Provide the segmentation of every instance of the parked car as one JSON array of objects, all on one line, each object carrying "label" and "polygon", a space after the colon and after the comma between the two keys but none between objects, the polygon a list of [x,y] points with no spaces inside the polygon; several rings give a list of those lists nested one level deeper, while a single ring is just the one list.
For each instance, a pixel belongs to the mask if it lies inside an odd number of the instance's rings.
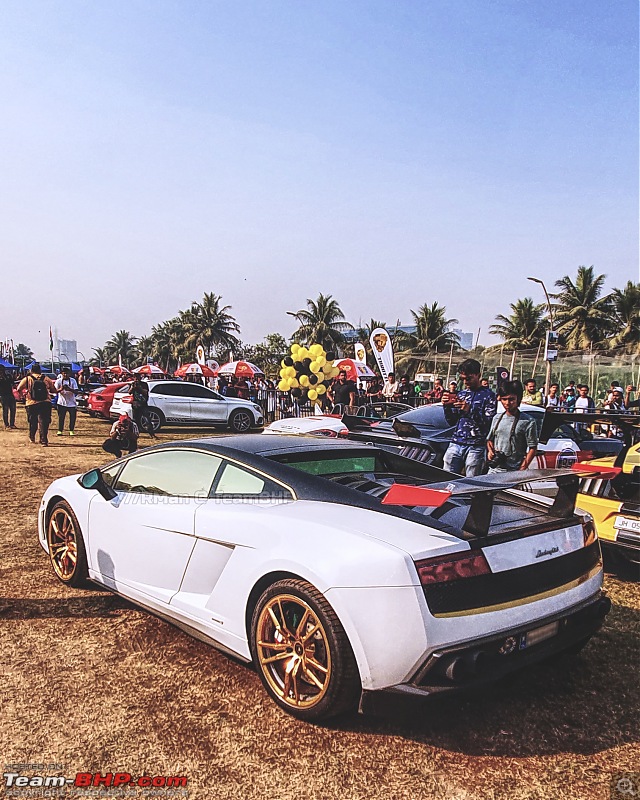
[{"label": "parked car", "polygon": [[636,443],[640,435],[640,416],[624,414],[606,414],[603,424],[615,424],[617,428],[623,431],[626,440],[623,450],[615,457],[595,460],[588,463],[599,469],[606,465],[618,468],[621,472],[611,481],[602,480],[598,475],[583,478],[577,504],[592,515],[603,547],[613,566],[625,576],[640,580],[640,443]]},{"label": "parked car", "polygon": [[109,420],[110,416],[111,407],[115,394],[128,384],[122,383],[105,384],[98,385],[86,392],[83,391],[76,397],[79,409],[86,410],[90,417],[100,417]]},{"label": "parked car", "polygon": [[[167,424],[227,427],[238,434],[263,425],[263,410],[258,404],[236,398],[227,398],[200,384],[187,381],[151,380],[147,382],[149,387],[149,405],[148,414],[155,433]],[[130,392],[131,383],[126,383],[114,396],[109,417],[115,418],[124,413],[131,414],[132,398]]]},{"label": "parked car", "polygon": [[[399,415],[391,421],[373,422],[345,416],[342,421],[349,430],[348,438],[357,441],[370,441],[395,450],[401,454],[424,462],[442,465],[444,454],[451,440],[454,429],[446,420],[442,403],[437,403],[416,408]],[[548,441],[539,444],[537,456],[531,469],[547,469],[569,467],[574,463],[608,455],[617,455],[623,444],[617,439],[594,435],[588,430],[574,427],[563,412],[548,412],[556,421]],[[540,436],[546,410],[523,403],[520,407],[523,418],[534,419]],[[503,413],[500,406],[498,413]]]},{"label": "parked car", "polygon": [[[337,404],[330,414],[312,414],[300,417],[285,417],[275,421],[265,428],[263,433],[269,435],[276,434],[281,435],[310,434],[335,438],[339,436],[347,436],[348,429],[342,420],[344,410],[342,404]],[[381,401],[371,404],[362,405],[358,409],[358,417],[376,420],[389,419],[411,409],[407,404]]]},{"label": "parked car", "polygon": [[571,470],[559,471],[556,501],[515,490],[524,473],[488,475],[467,479],[372,446],[317,437],[247,435],[186,440],[148,448],[87,473],[56,479],[45,492],[38,512],[38,537],[59,580],[76,588],[91,579],[245,662],[253,662],[268,694],[280,708],[306,721],[321,720],[351,709],[374,710],[380,698],[419,700],[438,694],[474,688],[559,653],[579,651],[600,626],[611,605],[602,592],[601,550],[590,515],[574,509],[579,477]]}]

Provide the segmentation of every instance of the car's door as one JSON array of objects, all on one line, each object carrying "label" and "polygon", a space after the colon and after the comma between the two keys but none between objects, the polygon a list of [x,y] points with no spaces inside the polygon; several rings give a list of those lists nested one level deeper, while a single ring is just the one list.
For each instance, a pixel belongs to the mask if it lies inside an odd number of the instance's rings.
[{"label": "car's door", "polygon": [[207,424],[214,423],[226,424],[228,416],[228,403],[222,396],[211,390],[199,384],[185,382],[184,387],[190,401],[191,407],[191,421],[195,423]]},{"label": "car's door", "polygon": [[224,458],[207,500],[199,505],[196,515],[195,531],[197,540],[179,591],[171,600],[171,605],[210,626],[212,621],[221,627],[217,639],[223,642],[227,631],[232,638],[228,643],[230,647],[234,635],[242,636],[241,630],[234,632],[228,625],[237,608],[237,597],[244,593],[239,583],[245,575],[249,581],[254,562],[264,557],[264,549],[270,545],[264,538],[261,522],[263,512],[274,505],[293,502],[294,494],[290,488],[274,481],[257,470]]},{"label": "car's door", "polygon": [[185,447],[142,453],[127,460],[120,472],[111,476],[110,484],[118,495],[109,502],[96,492],[89,506],[88,557],[91,574],[103,583],[126,595],[142,600],[149,597],[167,604],[179,587],[195,543],[194,520],[196,509],[207,497],[221,460],[213,454]]},{"label": "car's door", "polygon": [[149,405],[154,405],[158,407],[168,422],[189,422],[191,419],[191,407],[189,394],[187,390],[188,384],[180,382],[169,382],[157,384],[151,387],[149,398]]}]

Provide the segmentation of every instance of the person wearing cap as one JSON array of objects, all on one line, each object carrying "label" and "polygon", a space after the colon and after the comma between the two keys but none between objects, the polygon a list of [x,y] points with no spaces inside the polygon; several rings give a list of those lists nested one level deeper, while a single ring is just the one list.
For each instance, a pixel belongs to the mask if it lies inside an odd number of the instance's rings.
[{"label": "person wearing cap", "polygon": [[605,410],[617,413],[621,413],[627,411],[628,409],[624,399],[624,393],[622,387],[614,386],[611,389],[610,396],[603,406]]},{"label": "person wearing cap", "polygon": [[575,411],[576,402],[577,398],[576,392],[574,386],[568,385],[564,390],[561,400],[561,409],[571,413]]},{"label": "person wearing cap", "polygon": [[62,436],[64,431],[66,415],[69,414],[69,432],[70,436],[74,436],[77,411],[77,404],[75,395],[78,390],[78,385],[76,381],[72,376],[70,368],[66,366],[62,368],[61,375],[55,380],[55,388],[57,392],[57,401],[58,425],[57,436]]},{"label": "person wearing cap", "polygon": [[126,414],[121,414],[118,419],[113,424],[110,433],[109,438],[105,440],[102,446],[104,450],[119,459],[122,455],[122,451],[127,449],[128,453],[136,452],[138,445],[139,429],[136,423]]}]

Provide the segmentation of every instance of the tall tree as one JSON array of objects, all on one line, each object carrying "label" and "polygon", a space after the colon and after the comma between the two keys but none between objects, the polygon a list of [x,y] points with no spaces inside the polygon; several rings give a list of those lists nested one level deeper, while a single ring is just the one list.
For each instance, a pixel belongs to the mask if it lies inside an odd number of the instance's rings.
[{"label": "tall tree", "polygon": [[557,301],[555,308],[556,326],[568,350],[585,349],[604,341],[610,321],[611,307],[610,295],[602,296],[605,275],[594,276],[594,267],[579,266],[575,282],[567,275],[554,283],[560,290],[551,296]]},{"label": "tall tree", "polygon": [[94,355],[90,360],[90,364],[96,366],[102,367],[108,365],[108,354],[105,348],[99,348],[92,348]]},{"label": "tall tree", "polygon": [[547,326],[545,318],[545,304],[536,305],[531,298],[523,298],[510,305],[512,313],[508,316],[502,315],[496,315],[497,324],[490,326],[489,333],[501,337],[505,346],[511,350],[523,350],[537,348],[544,338]]},{"label": "tall tree", "polygon": [[286,312],[298,321],[299,327],[292,336],[293,340],[304,344],[319,343],[326,349],[331,349],[344,342],[344,332],[354,330],[353,326],[346,320],[338,302],[329,295],[319,294],[316,301],[307,298],[307,308],[294,312]]},{"label": "tall tree", "polygon": [[144,363],[146,363],[147,358],[153,358],[154,350],[154,341],[153,336],[143,336],[138,339],[137,344],[137,350],[138,358]]},{"label": "tall tree", "polygon": [[136,338],[131,335],[129,331],[120,330],[106,343],[104,348],[107,353],[109,358],[115,363],[120,358],[123,365],[127,367],[137,359]]},{"label": "tall tree", "polygon": [[623,347],[630,353],[640,353],[640,283],[634,283],[629,280],[623,289],[615,288],[611,294],[611,319],[612,323],[610,343],[611,348]]},{"label": "tall tree", "polygon": [[446,308],[435,302],[431,306],[424,304],[416,311],[410,310],[417,330],[414,334],[398,331],[395,340],[398,346],[397,359],[398,368],[412,374],[422,369],[437,351],[441,353],[459,345],[459,337],[452,329],[454,325],[458,324],[458,319],[446,318]]},{"label": "tall tree", "polygon": [[185,315],[185,325],[187,336],[187,346],[194,349],[201,344],[209,358],[214,347],[220,347],[233,348],[239,341],[235,333],[240,333],[240,328],[233,316],[229,313],[231,306],[220,306],[222,297],[212,293],[205,293],[202,301],[193,303],[190,310]]}]

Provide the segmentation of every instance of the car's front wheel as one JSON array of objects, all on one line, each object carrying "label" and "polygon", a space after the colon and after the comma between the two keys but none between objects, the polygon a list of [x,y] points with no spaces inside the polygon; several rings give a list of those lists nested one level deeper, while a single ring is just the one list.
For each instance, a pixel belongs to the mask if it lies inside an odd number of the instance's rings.
[{"label": "car's front wheel", "polygon": [[335,612],[321,593],[312,585],[302,580],[291,579],[279,581],[265,590],[254,609],[251,626],[251,647],[254,661],[266,690],[279,706],[292,715],[307,721],[316,721],[334,716],[355,707],[359,696],[360,682],[356,662],[346,634]]},{"label": "car's front wheel", "polygon": [[53,508],[48,518],[47,531],[47,542],[50,561],[56,575],[64,584],[76,587],[80,587],[86,585],[88,578],[88,570],[86,554],[82,534],[76,516],[66,502],[60,501]]},{"label": "car's front wheel", "polygon": [[250,411],[243,409],[235,409],[229,417],[229,427],[236,433],[243,433],[248,431],[254,422],[253,417]]}]

